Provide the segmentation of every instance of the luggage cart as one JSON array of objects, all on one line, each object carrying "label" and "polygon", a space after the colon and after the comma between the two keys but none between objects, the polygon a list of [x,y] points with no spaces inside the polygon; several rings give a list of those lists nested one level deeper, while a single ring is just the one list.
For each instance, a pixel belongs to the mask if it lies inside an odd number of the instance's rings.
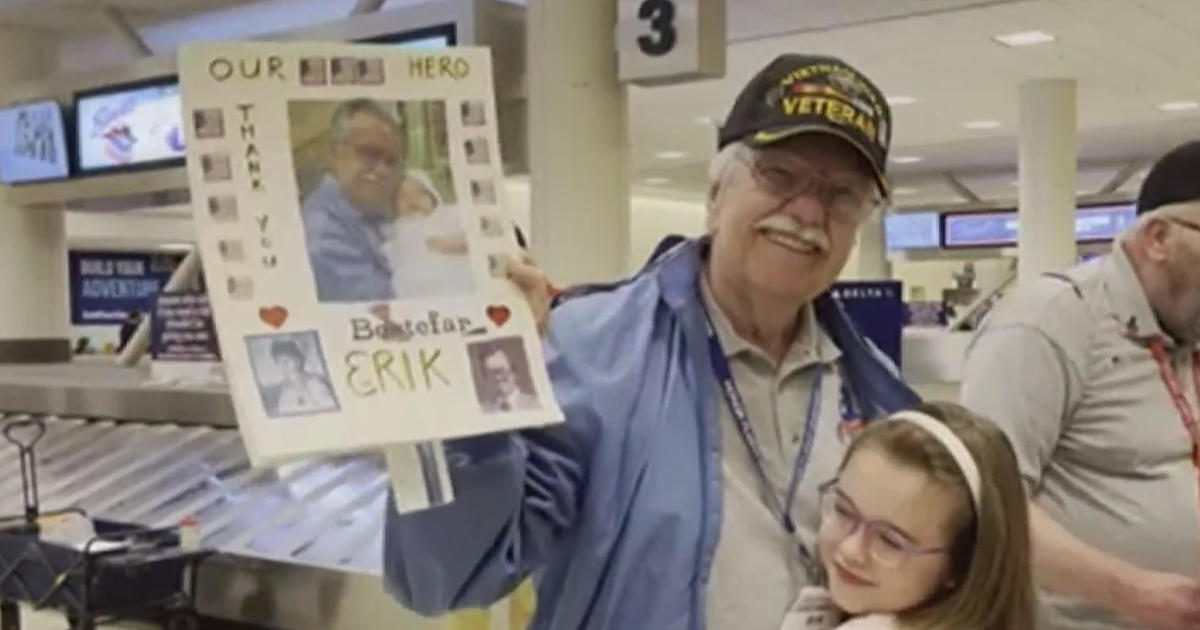
[{"label": "luggage cart", "polygon": [[159,624],[168,630],[194,630],[198,625],[194,609],[194,586],[197,567],[207,552],[182,549],[179,527],[154,528],[102,519],[89,519],[96,535],[79,548],[42,539],[41,531],[43,519],[73,515],[89,518],[83,510],[70,508],[42,514],[39,509],[35,447],[47,430],[41,418],[8,421],[0,433],[18,449],[24,514],[0,518],[0,630],[20,630],[18,603],[25,603],[36,609],[50,608],[63,612],[72,630],[93,630],[98,624],[130,619]]}]

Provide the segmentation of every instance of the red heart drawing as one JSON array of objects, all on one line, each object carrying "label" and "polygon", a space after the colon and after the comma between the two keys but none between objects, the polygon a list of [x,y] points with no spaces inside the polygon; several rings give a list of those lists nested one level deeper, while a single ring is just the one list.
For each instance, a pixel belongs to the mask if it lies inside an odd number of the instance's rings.
[{"label": "red heart drawing", "polygon": [[510,319],[511,313],[510,309],[506,306],[500,305],[487,306],[486,313],[487,317],[493,321],[498,327],[501,327]]},{"label": "red heart drawing", "polygon": [[391,319],[391,311],[390,304],[384,303],[379,303],[368,308],[368,312],[383,322],[389,322]]},{"label": "red heart drawing", "polygon": [[280,329],[287,319],[289,314],[287,308],[280,306],[274,306],[270,307],[264,307],[260,308],[259,313],[260,319],[264,322],[276,329]]}]

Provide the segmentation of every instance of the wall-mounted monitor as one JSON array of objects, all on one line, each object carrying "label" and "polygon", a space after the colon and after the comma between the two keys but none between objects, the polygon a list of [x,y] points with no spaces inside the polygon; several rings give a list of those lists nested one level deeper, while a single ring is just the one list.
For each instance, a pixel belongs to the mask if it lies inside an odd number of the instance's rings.
[{"label": "wall-mounted monitor", "polygon": [[358,40],[361,43],[390,44],[404,48],[423,49],[438,49],[457,45],[457,27],[452,23],[433,26],[380,35]]},{"label": "wall-mounted monitor", "polygon": [[1078,243],[1105,241],[1114,239],[1136,220],[1136,207],[1132,203],[1122,205],[1112,205],[1083,208],[1077,211],[1075,232]]},{"label": "wall-mounted monitor", "polygon": [[890,214],[885,217],[885,237],[887,250],[937,249],[940,245],[940,226],[939,215],[934,212],[923,212],[919,213],[908,213]]},{"label": "wall-mounted monitor", "polygon": [[110,86],[75,94],[76,172],[85,174],[182,165],[186,153],[178,81],[176,77],[165,77],[128,85]]},{"label": "wall-mounted monitor", "polygon": [[1016,211],[1004,212],[980,212],[946,213],[942,215],[943,246],[949,248],[978,247],[1008,247],[1017,243],[1018,220]]},{"label": "wall-mounted monitor", "polygon": [[14,105],[0,109],[0,183],[13,184],[48,180],[67,177],[69,173],[66,133],[61,105],[51,100]]},{"label": "wall-mounted monitor", "polygon": [[[948,248],[992,247],[1009,247],[1017,245],[1019,220],[1016,210],[1000,212],[978,212],[946,213],[942,215],[943,245]],[[1112,240],[1136,219],[1136,210],[1132,204],[1087,207],[1076,210],[1075,231],[1076,241],[1080,243],[1102,242]]]}]

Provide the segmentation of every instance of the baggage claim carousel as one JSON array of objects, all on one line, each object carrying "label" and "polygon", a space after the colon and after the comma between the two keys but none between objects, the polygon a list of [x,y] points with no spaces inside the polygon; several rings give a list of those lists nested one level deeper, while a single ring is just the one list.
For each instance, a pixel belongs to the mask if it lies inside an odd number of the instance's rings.
[{"label": "baggage claim carousel", "polygon": [[[196,605],[201,615],[276,629],[313,629],[434,628],[439,626],[400,607],[383,590],[380,577],[383,517],[389,483],[381,457],[366,455],[299,461],[271,468],[251,468],[237,429],[231,401],[225,389],[146,385],[146,371],[90,362],[47,366],[0,366],[0,421],[32,416],[43,418],[48,431],[35,450],[42,510],[80,506],[92,516],[155,526],[177,525],[186,515],[198,518],[203,546],[218,552],[200,566]],[[0,444],[0,515],[21,514],[22,501],[17,450],[6,442]]]}]

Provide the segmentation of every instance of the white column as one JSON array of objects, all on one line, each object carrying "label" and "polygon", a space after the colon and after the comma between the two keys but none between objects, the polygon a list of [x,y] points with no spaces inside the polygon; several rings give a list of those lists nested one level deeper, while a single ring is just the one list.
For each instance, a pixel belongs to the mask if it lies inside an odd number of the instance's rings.
[{"label": "white column", "polygon": [[891,271],[887,256],[883,213],[879,212],[872,216],[861,225],[858,232],[858,241],[854,256],[857,258],[856,278],[863,280],[886,280],[891,278]]},{"label": "white column", "polygon": [[[65,361],[70,358],[67,294],[66,244],[63,212],[59,210],[29,209],[12,206],[7,201],[7,189],[0,185],[0,297],[0,363]],[[0,102],[3,102],[4,86],[37,79],[53,72],[57,56],[49,35],[25,28],[0,27]]]},{"label": "white column", "polygon": [[527,7],[532,246],[539,261],[554,282],[562,285],[615,279],[623,273],[629,252],[629,154],[625,90],[618,82],[614,34],[618,0],[531,0]]},{"label": "white column", "polygon": [[1072,79],[1032,80],[1021,85],[1019,92],[1019,197],[1018,282],[1025,282],[1047,271],[1061,270],[1072,265],[1077,257],[1074,229],[1078,141],[1077,126],[1077,98],[1076,81]]}]

